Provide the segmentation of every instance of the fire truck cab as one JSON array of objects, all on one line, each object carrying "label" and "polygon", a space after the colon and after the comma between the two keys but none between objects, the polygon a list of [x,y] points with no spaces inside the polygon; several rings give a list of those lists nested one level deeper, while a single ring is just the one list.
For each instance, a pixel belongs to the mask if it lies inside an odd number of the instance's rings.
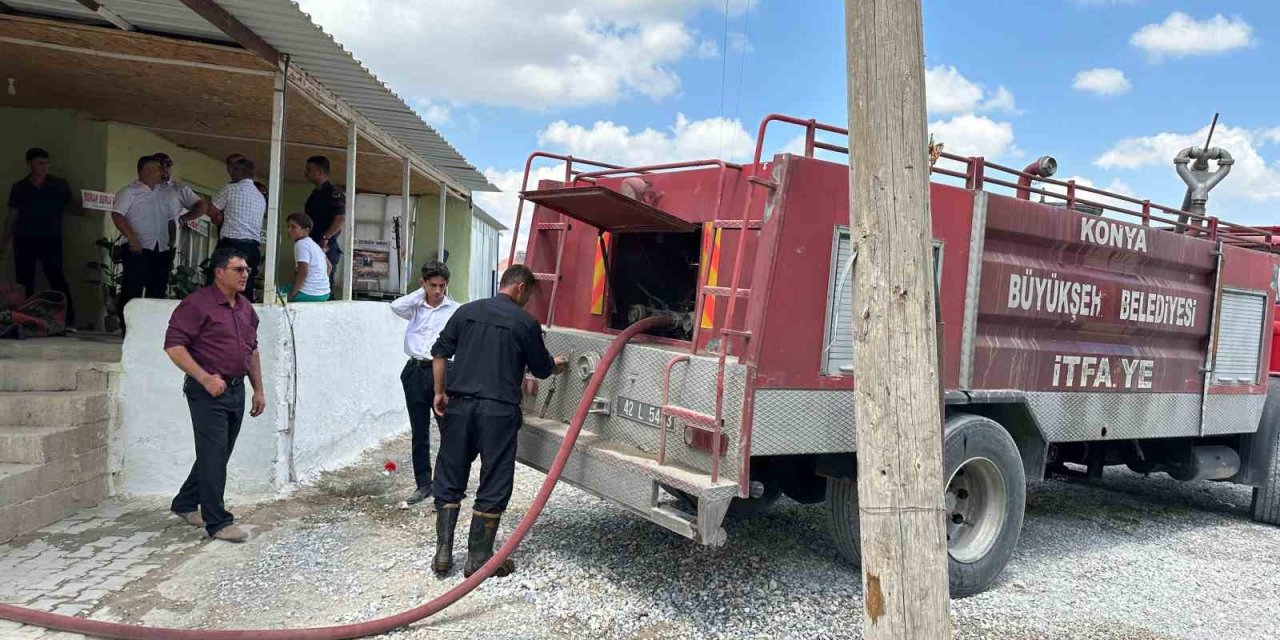
[{"label": "fire truck cab", "polygon": [[[853,292],[857,247],[849,232],[848,164],[815,158],[814,151],[844,152],[846,148],[817,139],[820,132],[847,137],[844,128],[773,114],[761,123],[753,162],[741,165],[716,159],[626,168],[541,152],[530,155],[517,221],[533,206],[526,261],[541,283],[528,309],[546,326],[548,348],[570,359],[569,371],[548,381],[527,380],[518,460],[547,471],[580,402],[590,409],[562,479],[685,537],[709,546],[726,543],[725,514],[764,508],[781,494],[801,503],[827,503],[835,551],[855,564],[859,558]],[[1165,473],[1177,479],[1228,481],[1254,487],[1253,518],[1280,524],[1280,397],[1271,354],[1280,263],[1270,229],[1249,228],[1206,215],[1050,178],[1051,161],[1023,170],[944,153],[936,157],[930,194],[944,412],[945,504],[953,596],[982,592],[997,579],[1016,546],[1022,523],[1026,483],[1056,472],[1099,477],[1106,466],[1125,465],[1139,473]],[[582,394],[612,338],[631,323],[657,315],[670,318],[669,328],[628,343],[593,398]],[[765,130],[773,123],[804,127],[806,152],[762,159]],[[527,185],[533,161],[563,162],[564,179]]]}]

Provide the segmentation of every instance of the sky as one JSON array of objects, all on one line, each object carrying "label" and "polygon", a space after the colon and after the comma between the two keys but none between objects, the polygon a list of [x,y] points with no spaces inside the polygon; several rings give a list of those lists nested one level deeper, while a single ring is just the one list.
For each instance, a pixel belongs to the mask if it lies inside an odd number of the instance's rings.
[{"label": "sky", "polygon": [[[843,1],[822,0],[297,0],[300,6],[420,114],[503,192],[475,194],[476,203],[508,226],[513,222],[525,157],[539,149],[626,165],[710,158],[750,160],[760,119],[775,112],[847,126],[847,97]],[[1269,0],[1212,3],[1192,0],[1042,0],[1038,2],[923,0],[929,132],[951,152],[1020,167],[1046,153],[1059,161],[1058,177],[1173,206],[1180,204],[1185,187],[1174,172],[1172,158],[1183,147],[1203,144],[1214,112],[1222,113],[1212,142],[1235,156],[1232,172],[1210,196],[1209,213],[1237,223],[1280,226],[1280,77],[1273,62],[1280,57],[1280,4]],[[779,128],[764,142],[766,154],[798,150],[800,129]],[[537,167],[534,177],[556,175],[556,166]]]}]

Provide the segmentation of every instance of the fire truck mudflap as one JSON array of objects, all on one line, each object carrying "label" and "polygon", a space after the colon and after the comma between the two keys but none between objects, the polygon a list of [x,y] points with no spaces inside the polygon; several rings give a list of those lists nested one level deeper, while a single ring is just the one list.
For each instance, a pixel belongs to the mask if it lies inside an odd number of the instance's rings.
[{"label": "fire truck mudflap", "polygon": [[[700,412],[713,413],[717,357],[691,356],[684,351],[661,344],[630,343],[606,376],[560,479],[612,502],[637,515],[702,544],[722,546],[727,538],[721,525],[733,499],[740,496],[741,453],[738,446],[745,371],[735,363],[726,367],[725,418],[720,459],[713,474],[711,456],[679,421],[662,413],[664,384],[668,369],[670,376],[667,401]],[[565,373],[542,381],[526,381],[523,426],[519,435],[517,460],[544,473],[551,465],[567,431],[567,424],[602,353],[611,339],[610,335],[553,327],[545,337],[550,352],[568,356],[570,365]],[[668,367],[674,357],[682,361]]]}]

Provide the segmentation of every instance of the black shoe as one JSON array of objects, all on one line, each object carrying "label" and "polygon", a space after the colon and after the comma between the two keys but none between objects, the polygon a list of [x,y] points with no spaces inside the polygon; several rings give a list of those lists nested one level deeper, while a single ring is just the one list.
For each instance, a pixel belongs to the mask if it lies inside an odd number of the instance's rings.
[{"label": "black shoe", "polygon": [[405,500],[406,504],[411,505],[417,504],[426,499],[431,497],[431,493],[430,489],[418,488]]},{"label": "black shoe", "polygon": [[[501,514],[492,514],[473,511],[473,516],[469,533],[468,544],[468,554],[466,564],[464,568],[464,577],[469,577],[477,571],[492,558],[497,533],[501,518]],[[515,568],[514,562],[508,558],[498,567],[491,577],[504,577],[514,572]]]},{"label": "black shoe", "polygon": [[439,576],[443,576],[451,570],[454,539],[456,526],[460,510],[460,504],[454,503],[437,507],[436,522],[437,546],[432,565],[434,572]]}]

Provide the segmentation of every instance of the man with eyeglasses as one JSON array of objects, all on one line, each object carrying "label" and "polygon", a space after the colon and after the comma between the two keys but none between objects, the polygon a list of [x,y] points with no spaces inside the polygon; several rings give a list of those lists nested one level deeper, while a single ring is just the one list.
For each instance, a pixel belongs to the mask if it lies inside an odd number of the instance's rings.
[{"label": "man with eyeglasses", "polygon": [[225,509],[224,500],[227,464],[239,433],[245,410],[245,377],[253,387],[249,414],[255,418],[265,411],[265,399],[256,333],[259,321],[251,303],[243,294],[250,270],[244,254],[225,249],[215,251],[212,257],[213,284],[197,290],[183,300],[172,313],[163,347],[176,366],[186,374],[183,390],[188,402],[194,429],[196,460],[186,480],[170,505],[171,511],[191,526],[204,528],[211,538],[231,542],[242,542],[248,539],[248,533],[234,525],[234,516]]}]

